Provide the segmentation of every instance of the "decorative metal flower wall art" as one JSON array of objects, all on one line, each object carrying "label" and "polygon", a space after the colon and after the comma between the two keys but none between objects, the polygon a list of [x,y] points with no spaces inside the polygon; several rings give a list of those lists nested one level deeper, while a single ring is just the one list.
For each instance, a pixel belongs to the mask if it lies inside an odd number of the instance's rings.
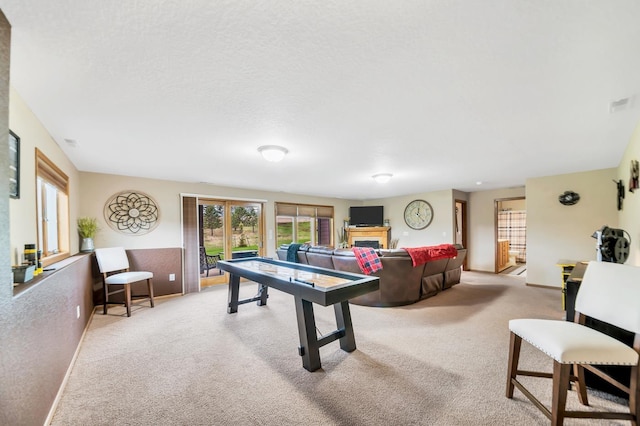
[{"label": "decorative metal flower wall art", "polygon": [[134,235],[143,235],[152,231],[157,226],[159,217],[159,210],[156,202],[148,195],[139,191],[122,191],[112,196],[106,203],[104,207],[104,218],[111,228],[122,233]]}]

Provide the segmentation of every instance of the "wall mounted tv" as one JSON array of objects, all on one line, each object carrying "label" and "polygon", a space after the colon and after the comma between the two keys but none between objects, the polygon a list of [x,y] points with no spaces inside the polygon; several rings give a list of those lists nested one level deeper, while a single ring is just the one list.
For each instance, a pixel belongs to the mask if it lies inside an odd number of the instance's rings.
[{"label": "wall mounted tv", "polygon": [[384,221],[383,206],[352,206],[350,209],[350,219],[349,224],[353,226],[363,227],[366,226],[382,226]]}]

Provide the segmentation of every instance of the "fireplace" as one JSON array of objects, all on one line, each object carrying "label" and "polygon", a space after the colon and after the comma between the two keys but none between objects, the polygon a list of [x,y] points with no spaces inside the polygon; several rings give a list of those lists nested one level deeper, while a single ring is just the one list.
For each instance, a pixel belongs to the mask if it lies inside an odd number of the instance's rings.
[{"label": "fireplace", "polygon": [[370,247],[374,247],[378,249],[388,249],[390,241],[390,227],[351,227],[346,228],[348,239],[348,246],[351,247],[363,246]]},{"label": "fireplace", "polygon": [[355,241],[354,242],[354,246],[357,247],[370,247],[375,249],[379,249],[380,245],[378,240],[357,240]]}]

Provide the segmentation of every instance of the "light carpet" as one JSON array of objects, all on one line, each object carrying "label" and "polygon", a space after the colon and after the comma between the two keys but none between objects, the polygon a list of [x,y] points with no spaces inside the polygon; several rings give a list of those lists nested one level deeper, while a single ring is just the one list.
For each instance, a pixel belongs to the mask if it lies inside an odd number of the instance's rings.
[{"label": "light carpet", "polygon": [[[137,306],[129,319],[121,307],[111,307],[107,316],[95,313],[51,424],[56,425],[408,425],[541,425],[550,423],[517,389],[513,400],[505,397],[509,331],[507,323],[510,318],[528,317],[562,319],[560,290],[526,286],[521,276],[463,272],[462,283],[431,298],[406,307],[379,308],[350,305],[358,350],[346,354],[336,341],[321,348],[322,370],[311,373],[303,369],[297,350],[299,344],[293,296],[271,289],[267,306],[241,305],[237,314],[226,314],[227,286],[213,286],[197,294],[158,300],[155,309]],[[551,370],[551,361],[524,343],[520,368]],[[626,401],[603,394],[590,392],[591,407],[624,410]],[[319,331],[328,333],[335,328],[333,309],[314,305]],[[551,397],[551,380],[522,378],[547,405]],[[251,282],[241,285],[241,297],[253,296],[257,286]],[[582,408],[574,392],[569,392],[569,407]],[[585,420],[566,420],[567,425],[604,424]]]}]

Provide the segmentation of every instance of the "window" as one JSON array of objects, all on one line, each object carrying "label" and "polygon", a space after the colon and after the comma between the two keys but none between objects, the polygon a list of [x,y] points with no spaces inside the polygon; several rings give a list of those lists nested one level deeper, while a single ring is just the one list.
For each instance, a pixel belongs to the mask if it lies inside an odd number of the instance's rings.
[{"label": "window", "polygon": [[69,241],[69,181],[67,175],[45,156],[40,150],[36,149],[36,174],[37,186],[36,190],[38,235],[38,249],[42,251],[42,264],[45,266],[70,256]]},{"label": "window", "polygon": [[333,246],[333,207],[282,203],[276,203],[276,222],[277,238],[276,243],[278,248],[281,244],[298,243],[308,243],[312,245],[322,245]]}]

